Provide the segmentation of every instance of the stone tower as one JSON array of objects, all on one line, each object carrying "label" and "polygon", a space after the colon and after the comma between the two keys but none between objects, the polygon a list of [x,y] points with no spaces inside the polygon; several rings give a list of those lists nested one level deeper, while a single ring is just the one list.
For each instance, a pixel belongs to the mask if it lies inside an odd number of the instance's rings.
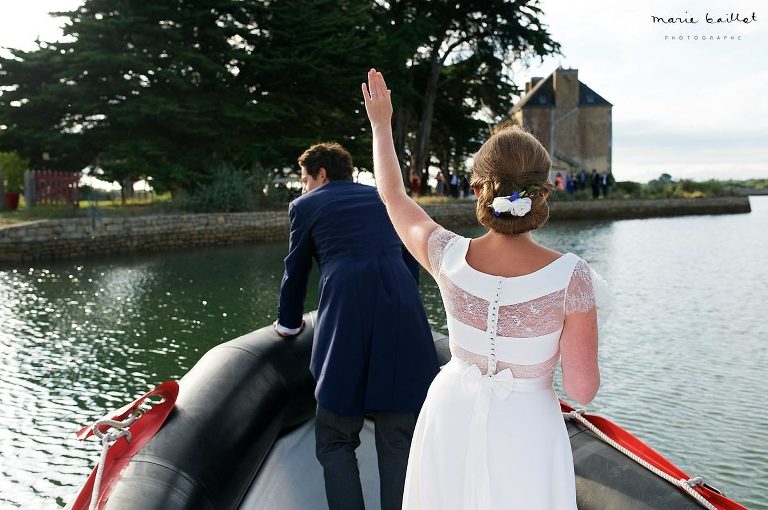
[{"label": "stone tower", "polygon": [[579,80],[577,69],[566,69],[559,67],[547,78],[533,77],[525,87],[525,94],[510,112],[510,116],[536,136],[548,151],[552,159],[552,179],[558,173],[578,172],[583,169],[590,173],[592,169],[611,172],[612,120],[612,105]]}]

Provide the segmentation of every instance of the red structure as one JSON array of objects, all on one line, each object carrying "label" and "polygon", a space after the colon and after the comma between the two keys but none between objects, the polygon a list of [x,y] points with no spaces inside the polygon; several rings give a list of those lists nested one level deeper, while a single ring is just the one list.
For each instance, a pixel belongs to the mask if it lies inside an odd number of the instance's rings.
[{"label": "red structure", "polygon": [[81,176],[81,172],[39,171],[34,171],[32,176],[33,186],[33,200],[34,204],[58,204],[65,203],[69,205],[79,205],[78,184]]}]

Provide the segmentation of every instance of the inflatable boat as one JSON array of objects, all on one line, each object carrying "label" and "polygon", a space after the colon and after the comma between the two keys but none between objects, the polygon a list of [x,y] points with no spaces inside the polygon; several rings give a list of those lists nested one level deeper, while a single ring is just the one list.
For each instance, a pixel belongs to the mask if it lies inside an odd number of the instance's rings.
[{"label": "inflatable boat", "polygon": [[[99,509],[120,510],[306,510],[327,508],[321,467],[314,457],[314,382],[308,370],[315,314],[305,315],[307,327],[298,337],[281,339],[269,326],[212,348],[179,382],[165,382],[139,399],[79,432],[81,440],[94,434],[102,438],[104,452],[97,466],[66,508],[73,510]],[[579,510],[632,509],[745,509],[699,479],[693,479],[629,433],[607,419],[577,411],[561,403],[571,442],[577,482],[577,498]],[[371,419],[365,421],[358,456],[367,509],[379,509],[377,465]],[[450,359],[447,336],[433,334],[441,365]]]}]

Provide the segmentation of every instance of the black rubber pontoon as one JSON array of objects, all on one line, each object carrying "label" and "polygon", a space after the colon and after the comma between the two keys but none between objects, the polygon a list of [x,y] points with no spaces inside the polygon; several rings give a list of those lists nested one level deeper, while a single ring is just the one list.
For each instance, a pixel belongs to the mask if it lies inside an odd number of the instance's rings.
[{"label": "black rubber pontoon", "polygon": [[[128,464],[104,508],[110,510],[306,510],[326,508],[322,471],[314,456],[314,382],[308,370],[315,314],[306,314],[307,327],[297,338],[281,339],[269,326],[213,348],[182,378],[175,408],[162,428]],[[568,421],[577,479],[577,497],[579,510],[634,509],[699,509],[698,504],[673,486],[640,466],[599,439],[581,426]],[[358,451],[367,509],[378,509],[378,478],[371,421],[367,420],[361,436],[362,444]],[[441,365],[449,359],[447,336],[435,335]]]}]

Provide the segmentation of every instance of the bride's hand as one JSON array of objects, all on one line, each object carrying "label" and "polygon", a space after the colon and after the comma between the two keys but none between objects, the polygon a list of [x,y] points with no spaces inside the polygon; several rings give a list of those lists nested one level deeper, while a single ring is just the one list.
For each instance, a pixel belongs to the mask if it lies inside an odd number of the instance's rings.
[{"label": "bride's hand", "polygon": [[376,128],[382,126],[391,126],[391,119],[393,110],[390,96],[391,92],[387,87],[382,74],[374,69],[371,69],[368,73],[368,84],[362,83],[362,91],[366,109],[372,128]]}]

